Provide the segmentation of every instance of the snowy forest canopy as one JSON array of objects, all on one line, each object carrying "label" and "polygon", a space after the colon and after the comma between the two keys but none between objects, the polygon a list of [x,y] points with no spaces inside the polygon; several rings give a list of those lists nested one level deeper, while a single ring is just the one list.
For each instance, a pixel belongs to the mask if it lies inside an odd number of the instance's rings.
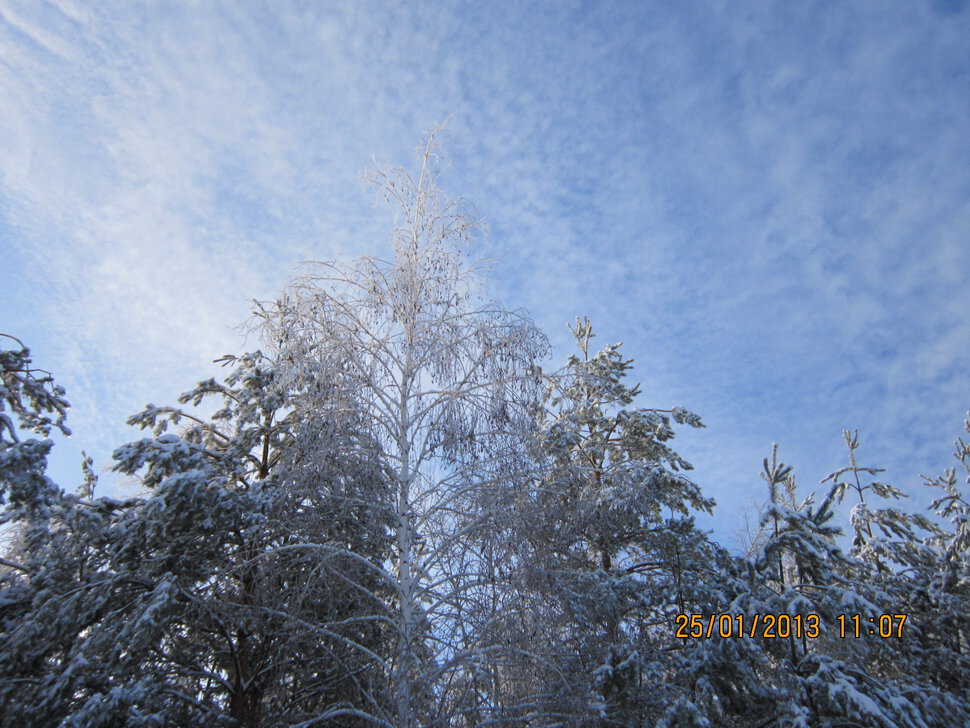
[{"label": "snowy forest canopy", "polygon": [[[575,322],[576,353],[555,373],[541,370],[547,340],[525,315],[488,300],[463,249],[477,228],[462,204],[437,190],[437,141],[433,134],[413,176],[401,169],[374,172],[373,180],[398,212],[393,259],[314,264],[275,300],[258,304],[252,321],[263,350],[224,358],[226,377],[201,382],[171,406],[149,405],[128,421],[149,435],[115,450],[115,470],[136,478],[145,495],[122,500],[94,496],[95,471],[85,462],[83,484],[71,493],[45,475],[53,428],[66,433],[67,396],[11,334],[0,345],[0,520],[10,539],[0,562],[0,724],[32,726],[237,726],[241,728],[332,726],[715,726],[944,727],[970,723],[970,445],[957,440],[956,465],[924,484],[937,491],[931,514],[910,513],[898,505],[905,493],[878,480],[879,469],[858,464],[859,436],[847,432],[848,463],[824,482],[821,497],[803,495],[775,449],[764,462],[765,508],[747,555],[732,555],[695,526],[692,514],[714,508],[673,446],[676,427],[702,427],[699,416],[680,407],[644,408],[618,345],[597,347],[589,320]],[[838,525],[834,508],[851,503],[849,523]]]}]

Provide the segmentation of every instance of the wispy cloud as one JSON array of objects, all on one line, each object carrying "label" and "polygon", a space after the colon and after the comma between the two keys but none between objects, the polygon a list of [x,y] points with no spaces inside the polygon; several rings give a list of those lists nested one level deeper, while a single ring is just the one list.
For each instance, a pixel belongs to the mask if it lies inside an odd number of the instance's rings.
[{"label": "wispy cloud", "polygon": [[970,396],[970,247],[966,239],[970,217],[968,12],[961,3],[846,3],[825,7],[757,2],[635,7],[628,3],[395,6],[367,2],[338,5],[180,4],[108,7],[68,2],[9,2],[0,7],[0,230],[5,255],[3,326],[23,334],[74,395],[77,441],[101,459],[126,435],[118,423],[148,399],[167,400],[205,374],[210,359],[243,345],[233,327],[247,316],[249,298],[272,297],[303,258],[383,253],[390,221],[357,182],[371,159],[404,164],[426,130],[449,115],[453,166],[443,170],[443,187],[470,198],[490,226],[480,253],[494,258],[492,291],[510,306],[527,306],[564,356],[569,340],[563,323],[588,313],[606,341],[625,340],[649,405],[683,404],[702,413],[710,429],[684,436],[684,453],[698,465],[697,477],[723,504],[717,528],[734,531],[736,504],[758,490],[760,459],[776,439],[785,457],[800,467],[806,489],[842,462],[840,429],[859,427],[871,459],[911,486],[919,472],[942,468]]}]

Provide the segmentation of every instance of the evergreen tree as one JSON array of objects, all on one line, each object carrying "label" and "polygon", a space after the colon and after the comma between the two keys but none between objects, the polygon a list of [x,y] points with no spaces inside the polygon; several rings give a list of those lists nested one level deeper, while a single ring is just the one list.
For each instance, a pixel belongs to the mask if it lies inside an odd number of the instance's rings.
[{"label": "evergreen tree", "polygon": [[531,657],[533,680],[514,679],[515,699],[542,724],[603,722],[618,725],[644,724],[661,716],[669,704],[675,681],[667,651],[677,646],[672,626],[677,613],[696,611],[710,599],[705,592],[717,550],[695,527],[689,514],[696,510],[709,511],[714,504],[682,472],[692,467],[668,445],[674,435],[673,422],[700,428],[700,418],[684,409],[660,410],[634,406],[639,389],[624,382],[632,363],[621,356],[617,344],[596,353],[589,347],[593,329],[588,320],[578,321],[573,331],[581,353],[570,357],[564,372],[551,379],[540,428],[541,465],[536,478],[516,504],[521,522],[518,578],[523,603],[507,629],[525,632],[520,649]]},{"label": "evergreen tree", "polygon": [[[943,492],[929,506],[937,515],[937,520],[915,519],[925,535],[920,541],[913,537],[889,540],[884,549],[896,557],[890,575],[881,575],[879,583],[883,591],[891,595],[900,612],[909,615],[907,640],[889,644],[883,662],[887,670],[909,681],[911,692],[930,724],[942,726],[970,722],[970,498],[965,488],[970,481],[970,445],[958,437],[954,454],[964,478],[961,485],[957,467],[949,468],[940,476],[925,479],[925,485]],[[970,433],[969,414],[965,426]]]},{"label": "evergreen tree", "polygon": [[[763,544],[747,561],[748,576],[731,605],[751,625],[756,615],[788,615],[792,624],[797,616],[803,627],[801,638],[793,630],[786,638],[765,638],[764,632],[755,635],[750,643],[760,654],[755,660],[771,668],[763,674],[771,695],[758,719],[762,725],[913,727],[952,725],[953,716],[962,714],[952,696],[933,694],[917,671],[912,670],[911,656],[921,650],[914,636],[919,630],[899,590],[904,581],[896,555],[915,553],[913,524],[926,522],[890,509],[879,509],[865,503],[864,494],[900,498],[903,492],[886,484],[862,485],[859,472],[875,474],[879,469],[858,467],[854,455],[859,438],[845,434],[850,451],[850,465],[825,479],[833,482],[817,505],[813,494],[798,504],[792,469],[777,460],[777,447],[765,462],[763,476],[769,484],[769,503],[762,515]],[[861,499],[851,518],[855,536],[851,553],[845,554],[838,543],[843,532],[834,522],[834,506],[851,488]],[[888,617],[895,630],[891,637],[873,635],[869,625],[883,626]],[[816,615],[814,635],[805,628]],[[854,483],[837,479],[851,471]],[[873,525],[886,540],[877,543]],[[856,618],[861,627],[855,636]],[[889,540],[890,534],[903,541]]]},{"label": "evergreen tree", "polygon": [[[103,498],[89,501],[56,490],[44,520],[33,519],[23,546],[30,559],[3,591],[3,632],[0,643],[4,724],[22,720],[31,725],[98,726],[221,725],[247,727],[317,723],[388,725],[382,648],[386,641],[381,586],[381,564],[389,551],[384,472],[362,457],[351,423],[296,417],[293,402],[298,393],[281,389],[277,366],[258,353],[239,358],[225,383],[205,382],[181,398],[184,403],[218,395],[225,406],[208,422],[180,408],[150,406],[130,422],[153,430],[153,436],[117,450],[118,470],[138,475],[149,496],[122,502]],[[190,422],[178,435],[166,432],[169,425]]]},{"label": "evergreen tree", "polygon": [[[4,505],[0,525],[19,518],[30,522],[43,521],[58,498],[58,488],[46,475],[46,458],[54,444],[48,437],[55,428],[65,435],[71,435],[65,423],[68,404],[63,388],[56,386],[50,373],[31,366],[30,350],[18,339],[8,334],[0,334],[0,341],[15,342],[18,346],[13,349],[0,348],[0,504]],[[21,439],[26,432],[45,437],[42,441],[35,438]]]},{"label": "evergreen tree", "polygon": [[[844,432],[849,463],[824,480],[824,495],[800,497],[793,472],[774,447],[761,475],[769,487],[758,533],[744,558],[730,555],[696,527],[693,516],[715,505],[685,473],[692,466],[671,447],[677,425],[702,427],[699,416],[685,410],[638,407],[639,388],[626,382],[632,366],[615,344],[596,352],[588,319],[571,328],[580,349],[555,376],[540,372],[547,341],[525,315],[488,301],[464,250],[478,227],[460,200],[448,200],[437,188],[439,129],[423,150],[416,179],[403,170],[375,171],[371,177],[399,214],[391,258],[314,264],[274,302],[257,304],[255,325],[268,351],[225,357],[226,377],[201,382],[172,406],[149,406],[128,420],[147,434],[115,451],[115,469],[140,484],[143,495],[122,500],[95,496],[94,464],[85,455],[79,485],[68,493],[45,474],[54,430],[67,434],[65,394],[17,338],[0,333],[0,529],[12,544],[0,557],[0,724],[66,728],[185,726],[451,728],[504,724],[520,726],[649,726],[653,728],[939,728],[970,723],[970,444],[956,440],[957,467],[925,483],[938,491],[932,519],[898,508],[903,491],[876,479],[882,470],[858,464],[859,434]],[[847,549],[835,510],[847,497],[852,502]]]}]

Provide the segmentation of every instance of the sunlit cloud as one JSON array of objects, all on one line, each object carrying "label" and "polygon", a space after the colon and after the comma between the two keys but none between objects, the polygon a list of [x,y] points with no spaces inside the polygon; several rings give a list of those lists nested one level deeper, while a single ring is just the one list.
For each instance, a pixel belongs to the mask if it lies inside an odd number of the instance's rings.
[{"label": "sunlit cloud", "polygon": [[552,338],[558,362],[568,353],[567,321],[589,314],[604,344],[624,340],[649,406],[686,405],[703,415],[709,429],[682,437],[698,479],[722,504],[713,525],[730,539],[739,504],[758,492],[760,460],[777,440],[807,489],[842,463],[841,428],[860,428],[867,457],[908,490],[918,490],[918,474],[942,469],[970,398],[970,279],[967,67],[968,12],[957,5],[845,3],[824,9],[744,3],[713,7],[633,7],[628,4],[398,7],[364,2],[340,7],[238,4],[95,5],[7,1],[0,10],[0,242],[5,263],[1,329],[22,335],[70,390],[76,434],[66,452],[89,449],[103,467],[127,432],[123,419],[147,401],[168,401],[214,370],[210,360],[248,345],[235,327],[247,318],[251,299],[273,297],[303,259],[385,253],[392,219],[359,182],[371,161],[405,165],[429,128],[449,118],[443,189],[468,198],[490,229],[475,252],[493,259],[491,291],[510,307],[526,307]]}]

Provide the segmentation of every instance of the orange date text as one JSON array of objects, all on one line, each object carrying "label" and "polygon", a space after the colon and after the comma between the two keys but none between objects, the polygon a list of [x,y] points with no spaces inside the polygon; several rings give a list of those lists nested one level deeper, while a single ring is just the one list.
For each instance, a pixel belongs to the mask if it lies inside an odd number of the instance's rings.
[{"label": "orange date text", "polygon": [[[793,615],[783,614],[755,614],[751,615],[739,614],[676,614],[675,619],[675,637],[682,639],[734,638],[739,637],[771,639],[806,638],[814,639],[822,634],[823,622],[818,614]],[[871,617],[857,614],[838,614],[831,626],[840,638],[869,636],[882,638],[901,637],[904,623],[908,617],[904,614],[884,614]]]}]

